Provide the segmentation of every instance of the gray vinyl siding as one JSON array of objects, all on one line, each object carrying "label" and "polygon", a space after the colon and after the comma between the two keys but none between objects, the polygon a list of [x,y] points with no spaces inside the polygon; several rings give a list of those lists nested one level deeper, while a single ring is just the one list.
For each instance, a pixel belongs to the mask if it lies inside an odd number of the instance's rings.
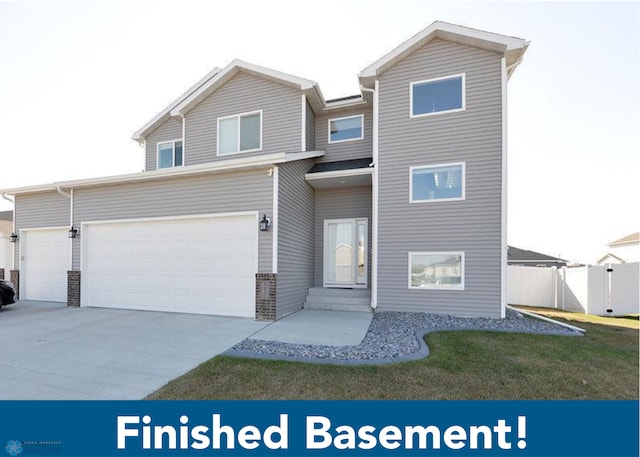
[{"label": "gray vinyl siding", "polygon": [[315,150],[316,142],[315,136],[316,134],[316,117],[310,105],[307,102],[306,107],[306,113],[305,117],[306,123],[305,130],[306,150],[311,151]]},{"label": "gray vinyl siding", "polygon": [[[15,199],[15,225],[17,234],[21,229],[55,227],[68,227],[70,222],[70,199],[57,192],[53,191],[51,192],[17,195]],[[18,268],[20,255],[20,243],[19,241],[14,244],[14,268]]]},{"label": "gray vinyl siding", "polygon": [[[301,147],[301,91],[271,81],[240,72],[203,101],[186,115],[185,165],[191,165],[212,162],[233,158],[248,157],[264,154],[286,152],[299,152]],[[262,150],[258,152],[230,154],[217,157],[217,118],[258,110],[262,110]]]},{"label": "gray vinyl siding", "polygon": [[[378,310],[422,311],[470,316],[501,317],[501,197],[502,143],[501,54],[443,41],[436,40],[413,53],[381,75],[379,90],[379,175]],[[409,167],[461,161],[466,162],[466,199],[462,201],[419,203],[409,204]],[[465,251],[464,290],[409,290],[408,285],[408,252]],[[466,111],[409,119],[409,82],[466,72]]]},{"label": "gray vinyl siding", "polygon": [[302,308],[308,288],[313,287],[314,261],[314,189],[304,180],[304,175],[313,165],[313,160],[303,160],[279,166],[279,180],[278,219],[276,223],[278,227],[278,262],[277,285],[277,307],[276,312],[278,318]]},{"label": "gray vinyl siding", "polygon": [[146,152],[145,169],[149,171],[157,169],[157,143],[162,142],[182,139],[182,128],[183,126],[181,121],[173,118],[170,118],[155,129],[152,133],[147,136],[145,146]]},{"label": "gray vinyl siding", "polygon": [[372,195],[370,186],[353,187],[326,189],[317,189],[315,201],[316,211],[315,216],[315,245],[314,268],[314,278],[315,286],[323,286],[324,230],[324,220],[329,219],[366,218],[368,223],[368,282],[369,288],[371,283],[370,273],[371,269],[371,226],[372,204]]},{"label": "gray vinyl siding", "polygon": [[[76,226],[86,221],[95,221],[115,219],[129,219],[224,213],[230,212],[257,211],[261,214],[271,214],[273,206],[273,180],[267,174],[267,169],[180,178],[77,189],[74,196],[74,219]],[[259,272],[272,273],[272,231],[259,233]],[[80,269],[80,250],[78,245],[73,254],[73,269]]]},{"label": "gray vinyl siding", "polygon": [[[319,158],[317,162],[328,162],[370,157],[372,156],[372,108],[361,107],[361,108],[325,115],[316,116],[316,148],[319,150],[326,150],[325,156]],[[359,114],[364,114],[364,138],[359,140],[330,144],[328,142],[328,124],[330,119]]]}]

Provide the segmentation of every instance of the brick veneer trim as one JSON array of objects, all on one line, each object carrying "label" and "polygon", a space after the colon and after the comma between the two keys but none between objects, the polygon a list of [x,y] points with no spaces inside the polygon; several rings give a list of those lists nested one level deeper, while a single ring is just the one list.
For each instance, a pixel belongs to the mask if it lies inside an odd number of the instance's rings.
[{"label": "brick veneer trim", "polygon": [[273,321],[276,319],[276,274],[272,273],[257,273],[255,282],[256,286],[255,295],[255,320]]},{"label": "brick veneer trim", "polygon": [[81,271],[67,271],[68,286],[67,291],[67,306],[80,307],[80,298],[81,294],[80,287],[80,283]]}]

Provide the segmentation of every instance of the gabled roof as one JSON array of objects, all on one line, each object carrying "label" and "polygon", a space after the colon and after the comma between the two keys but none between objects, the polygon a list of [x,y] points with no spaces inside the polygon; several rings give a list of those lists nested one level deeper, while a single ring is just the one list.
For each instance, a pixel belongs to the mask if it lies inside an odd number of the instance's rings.
[{"label": "gabled roof", "polygon": [[441,39],[465,45],[476,47],[505,54],[509,77],[515,69],[530,42],[519,38],[506,36],[439,21],[436,21],[429,26],[406,41],[360,72],[359,77],[364,85],[371,85],[375,78],[392,66],[426,44],[435,39]]},{"label": "gabled roof", "polygon": [[609,247],[613,247],[620,246],[640,244],[640,232],[636,232],[614,241],[608,244]]},{"label": "gabled roof", "polygon": [[508,246],[508,263],[531,263],[542,264],[546,263],[560,265],[566,265],[569,261],[530,250],[526,250],[510,246]]},{"label": "gabled roof", "polygon": [[[613,263],[617,262],[618,263],[626,263],[626,260],[619,256],[611,253],[607,253],[596,262],[599,265],[605,263]],[[609,259],[613,259],[615,262],[605,262]]]},{"label": "gabled roof", "polygon": [[257,76],[304,91],[317,90],[317,83],[313,81],[288,74],[236,59],[198,88],[173,108],[170,112],[171,116],[181,116],[187,113],[203,100],[241,71],[253,75]]},{"label": "gabled roof", "polygon": [[132,139],[140,143],[144,142],[147,135],[157,128],[159,124],[165,121],[171,117],[170,112],[173,109],[186,98],[205,84],[220,72],[220,68],[216,67],[181,95],[157,115],[132,135]]}]

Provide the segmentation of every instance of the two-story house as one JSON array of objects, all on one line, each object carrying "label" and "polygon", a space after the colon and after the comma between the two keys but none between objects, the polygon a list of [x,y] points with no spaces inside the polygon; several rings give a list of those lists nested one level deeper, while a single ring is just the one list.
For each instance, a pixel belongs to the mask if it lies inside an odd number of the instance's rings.
[{"label": "two-story house", "polygon": [[10,275],[22,299],[64,301],[71,305],[171,311],[276,319],[305,307],[340,309],[419,311],[469,316],[505,316],[506,228],[507,82],[529,45],[524,40],[437,21],[359,73],[360,95],[326,101],[316,82],[236,60],[222,69],[216,68],[135,133],[133,138],[146,148],[145,172],[3,190],[3,197],[15,199],[15,262]]}]

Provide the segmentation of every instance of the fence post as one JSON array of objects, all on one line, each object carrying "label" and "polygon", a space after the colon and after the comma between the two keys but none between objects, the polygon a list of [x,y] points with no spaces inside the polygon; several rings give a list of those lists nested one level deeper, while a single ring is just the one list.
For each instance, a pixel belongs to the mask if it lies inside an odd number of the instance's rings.
[{"label": "fence post", "polygon": [[554,308],[557,309],[558,307],[558,301],[557,297],[558,289],[558,275],[557,268],[558,267],[554,266],[552,267],[553,273],[553,282],[552,280],[553,285],[552,289],[553,291],[553,298]]},{"label": "fence post", "polygon": [[566,271],[567,267],[563,265],[562,269],[563,273],[562,290],[562,310],[565,310],[565,300],[566,280]]}]

